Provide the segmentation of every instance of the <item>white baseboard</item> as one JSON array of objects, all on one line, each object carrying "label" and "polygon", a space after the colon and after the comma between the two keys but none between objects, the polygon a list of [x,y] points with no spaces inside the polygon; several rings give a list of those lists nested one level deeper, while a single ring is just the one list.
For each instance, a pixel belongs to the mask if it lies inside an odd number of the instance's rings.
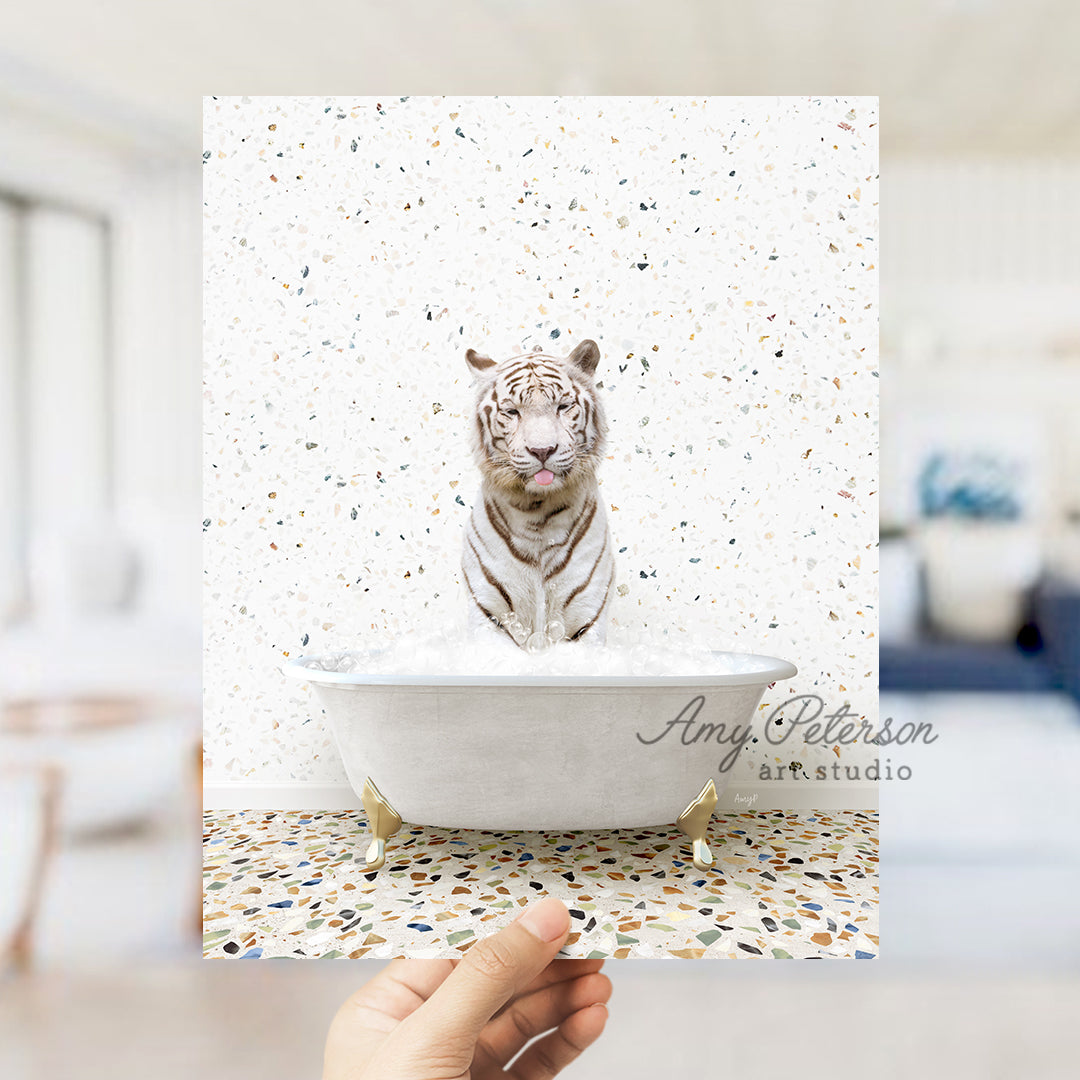
[{"label": "white baseboard", "polygon": [[362,809],[360,800],[348,783],[325,784],[291,781],[267,784],[240,781],[231,783],[211,784],[203,783],[203,805],[206,810],[339,810]]},{"label": "white baseboard", "polygon": [[[871,781],[837,783],[811,780],[791,781],[733,783],[727,787],[718,804],[718,810],[841,810],[874,811],[878,810],[878,784]],[[360,800],[347,783],[320,784],[293,781],[270,784],[242,782],[204,785],[203,802],[206,810],[348,810],[361,808]]]},{"label": "white baseboard", "polygon": [[730,784],[718,801],[718,810],[848,810],[877,812],[879,785],[873,781],[858,781],[834,782],[810,780],[786,781],[752,781]]}]

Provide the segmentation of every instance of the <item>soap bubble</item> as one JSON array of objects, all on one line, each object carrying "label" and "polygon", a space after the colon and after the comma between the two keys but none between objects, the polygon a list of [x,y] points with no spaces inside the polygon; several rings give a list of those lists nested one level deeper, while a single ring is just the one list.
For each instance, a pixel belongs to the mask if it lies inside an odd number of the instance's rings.
[{"label": "soap bubble", "polygon": [[[606,645],[587,636],[577,641],[566,640],[566,628],[557,617],[546,621],[541,631],[525,623],[516,612],[509,612],[491,622],[507,632],[477,637],[467,635],[462,627],[448,626],[371,639],[369,647],[302,659],[315,680],[319,671],[337,671],[362,676],[381,675],[421,678],[440,675],[567,676],[647,676],[654,679],[679,675],[709,676],[762,670],[762,662],[746,654],[713,652],[710,645],[718,639],[714,632],[697,634],[674,627],[666,637],[661,629],[639,624],[624,626],[611,620]],[[741,642],[724,640],[729,647]]]}]

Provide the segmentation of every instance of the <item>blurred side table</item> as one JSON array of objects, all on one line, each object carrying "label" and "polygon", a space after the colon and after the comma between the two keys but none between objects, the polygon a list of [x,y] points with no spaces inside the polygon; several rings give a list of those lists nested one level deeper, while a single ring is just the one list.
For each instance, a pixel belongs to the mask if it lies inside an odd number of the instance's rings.
[{"label": "blurred side table", "polygon": [[41,906],[49,862],[55,851],[60,780],[59,772],[51,768],[22,767],[0,765],[0,975],[8,966],[22,972],[29,968],[32,956],[33,931]]},{"label": "blurred side table", "polygon": [[152,817],[167,798],[191,785],[190,759],[201,738],[198,713],[187,700],[139,696],[88,696],[14,700],[0,706],[0,762],[22,766],[58,769],[63,776],[63,797],[59,810],[58,826],[62,834],[98,832],[129,825]]},{"label": "blurred side table", "polygon": [[[201,713],[189,697],[84,694],[80,696],[26,697],[0,704],[0,765],[23,771],[46,771],[59,778],[60,788],[52,810],[51,834],[55,837],[56,859],[50,889],[35,902],[43,908],[36,936],[38,948],[47,956],[59,948],[94,940],[114,903],[110,874],[132,872],[131,845],[141,845],[151,859],[149,867],[189,836],[192,861],[190,876],[183,871],[183,859],[175,865],[176,881],[167,882],[151,869],[148,877],[133,864],[141,897],[154,899],[141,905],[139,931],[143,936],[156,917],[171,918],[175,906],[165,898],[190,893],[190,900],[175,905],[187,936],[201,916],[201,891],[196,870],[202,793],[197,767],[201,757]],[[68,898],[77,898],[79,918],[70,920]]]}]

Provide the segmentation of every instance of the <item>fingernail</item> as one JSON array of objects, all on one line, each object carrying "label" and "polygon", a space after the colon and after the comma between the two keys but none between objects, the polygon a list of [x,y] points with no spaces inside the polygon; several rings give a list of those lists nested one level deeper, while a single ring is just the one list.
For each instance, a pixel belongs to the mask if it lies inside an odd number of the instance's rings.
[{"label": "fingernail", "polygon": [[569,917],[568,910],[560,900],[554,897],[547,897],[526,909],[517,921],[534,936],[544,942],[551,942],[563,936],[568,931]]}]

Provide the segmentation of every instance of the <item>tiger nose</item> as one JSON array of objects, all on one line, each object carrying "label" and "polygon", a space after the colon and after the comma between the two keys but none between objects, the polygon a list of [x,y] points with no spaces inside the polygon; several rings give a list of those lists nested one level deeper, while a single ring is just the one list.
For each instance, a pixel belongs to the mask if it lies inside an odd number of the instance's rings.
[{"label": "tiger nose", "polygon": [[539,460],[541,464],[545,464],[547,457],[555,451],[556,446],[540,447],[541,448],[526,447],[529,453]]}]

